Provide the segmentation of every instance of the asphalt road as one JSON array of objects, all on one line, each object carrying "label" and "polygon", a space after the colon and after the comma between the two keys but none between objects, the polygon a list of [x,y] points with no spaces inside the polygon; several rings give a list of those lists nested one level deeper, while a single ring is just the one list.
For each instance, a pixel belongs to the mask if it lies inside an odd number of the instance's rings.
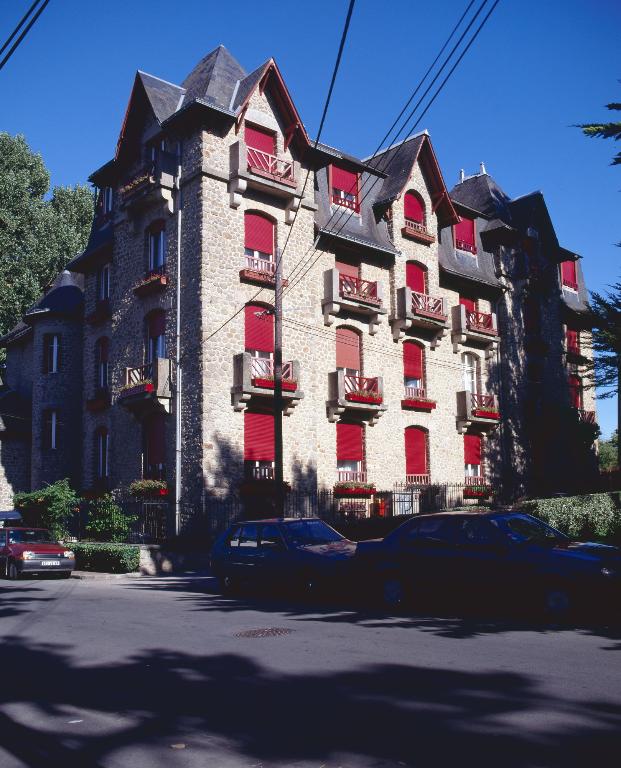
[{"label": "asphalt road", "polygon": [[419,616],[388,616],[356,608],[277,602],[255,596],[230,601],[215,594],[209,577],[172,577],[91,581],[0,581],[0,768],[27,766],[53,768],[155,768],[269,768],[360,768],[398,766],[557,767],[618,764],[621,751],[621,632],[607,627],[562,628],[520,625],[484,619]]}]

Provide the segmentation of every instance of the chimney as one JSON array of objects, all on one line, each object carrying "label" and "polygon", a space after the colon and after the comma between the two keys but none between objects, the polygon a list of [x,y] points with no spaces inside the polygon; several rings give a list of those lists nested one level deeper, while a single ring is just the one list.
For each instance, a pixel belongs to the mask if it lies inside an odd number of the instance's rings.
[{"label": "chimney", "polygon": [[465,178],[465,174],[464,169],[461,169],[459,175],[459,183],[463,183],[463,182]]},{"label": "chimney", "polygon": [[481,162],[480,165],[480,173],[481,175],[485,175],[487,174],[484,162]]}]

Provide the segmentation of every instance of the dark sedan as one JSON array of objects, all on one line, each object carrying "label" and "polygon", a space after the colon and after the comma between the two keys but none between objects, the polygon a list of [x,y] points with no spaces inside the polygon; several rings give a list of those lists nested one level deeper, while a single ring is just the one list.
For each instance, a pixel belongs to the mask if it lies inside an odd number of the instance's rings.
[{"label": "dark sedan", "polygon": [[493,603],[506,609],[517,607],[540,610],[553,615],[566,615],[575,608],[596,606],[618,611],[621,592],[621,553],[618,548],[601,544],[577,542],[528,514],[492,511],[484,513],[453,512],[423,515],[409,520],[380,541],[361,542],[358,546],[357,564],[359,573],[363,573],[378,590],[386,604],[395,607],[411,602],[443,599],[455,607]]},{"label": "dark sedan", "polygon": [[231,526],[215,543],[211,552],[211,566],[213,574],[217,577],[224,593],[238,586],[266,586],[295,588],[310,592],[329,585],[333,589],[342,586],[348,574],[348,566],[355,553],[356,544],[348,540],[320,519],[314,518],[278,518],[266,520],[240,522]]}]

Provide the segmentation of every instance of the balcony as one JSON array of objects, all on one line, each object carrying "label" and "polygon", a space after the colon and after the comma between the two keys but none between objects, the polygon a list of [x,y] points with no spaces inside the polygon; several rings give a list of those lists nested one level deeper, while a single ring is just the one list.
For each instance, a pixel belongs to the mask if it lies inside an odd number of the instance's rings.
[{"label": "balcony", "polygon": [[457,397],[457,421],[458,431],[462,433],[466,431],[469,427],[473,425],[480,429],[492,429],[496,427],[500,419],[500,415],[497,398],[493,395],[475,393],[465,390],[456,393]]},{"label": "balcony", "polygon": [[158,357],[154,362],[134,368],[126,368],[125,384],[121,389],[117,398],[119,403],[130,410],[139,418],[161,408],[170,413],[172,360]]},{"label": "balcony", "polygon": [[[247,255],[245,257],[245,267],[239,273],[240,280],[251,283],[265,286],[274,287],[275,283],[276,262],[272,260],[263,259]],[[288,287],[288,280],[282,279],[282,287]]]},{"label": "balcony", "polygon": [[407,387],[407,385],[404,390],[404,398],[401,402],[402,409],[424,411],[429,412],[436,408],[436,402],[428,398],[424,388]]},{"label": "balcony", "polygon": [[120,206],[130,213],[140,212],[159,203],[164,202],[169,212],[173,213],[173,192],[178,166],[178,159],[176,155],[165,151],[158,151],[156,159],[142,167],[119,191]]},{"label": "balcony", "polygon": [[86,323],[92,325],[97,325],[103,323],[111,317],[111,311],[110,300],[107,298],[97,300],[93,311],[86,315],[85,320]]},{"label": "balcony", "polygon": [[455,249],[463,251],[473,254],[471,255],[477,255],[477,250],[476,245],[471,244],[466,241],[456,238],[455,243]]},{"label": "balcony", "polygon": [[487,499],[492,493],[492,489],[486,480],[485,475],[478,475],[476,476],[465,476],[463,492],[464,499]]},{"label": "balcony", "polygon": [[579,420],[583,423],[592,425],[596,425],[596,415],[595,411],[584,410],[582,409],[578,409]]},{"label": "balcony", "polygon": [[497,348],[498,342],[498,335],[496,313],[486,313],[468,310],[462,304],[452,307],[452,339],[454,352],[459,352],[462,345],[470,345],[484,348],[487,358],[491,357]]},{"label": "balcony", "polygon": [[[235,411],[243,411],[252,399],[257,404],[271,403],[274,396],[274,375],[273,360],[269,359],[256,358],[246,352],[235,354],[233,359],[234,375],[234,381],[231,391],[232,404]],[[297,404],[305,396],[299,387],[300,369],[299,362],[295,360],[282,363],[282,383],[283,413],[289,416]]]},{"label": "balcony", "polygon": [[329,398],[326,402],[329,422],[336,422],[342,414],[354,415],[369,423],[372,427],[387,408],[383,403],[383,377],[370,378],[347,375],[341,369],[328,373],[328,386]]},{"label": "balcony", "polygon": [[405,331],[415,328],[431,333],[430,347],[435,348],[445,333],[448,326],[446,299],[417,292],[406,286],[398,289],[396,297],[396,313],[390,320],[394,341],[403,337]]},{"label": "balcony", "polygon": [[383,291],[381,283],[373,282],[341,274],[336,268],[324,271],[324,297],[322,301],[322,310],[324,314],[324,324],[328,326],[332,325],[336,316],[343,312],[349,313],[367,318],[369,325],[369,333],[374,336],[381,321],[382,316],[386,314],[386,310],[383,306]]},{"label": "balcony", "polygon": [[145,296],[160,292],[167,286],[168,282],[165,265],[147,272],[143,280],[138,283],[133,289],[134,294],[138,296]]},{"label": "balcony", "polygon": [[334,497],[371,497],[375,492],[375,486],[371,483],[367,482],[367,470],[355,471],[337,470],[337,481],[333,488]]},{"label": "balcony", "polygon": [[336,193],[332,193],[330,197],[332,206],[333,205],[344,207],[356,213],[360,213],[360,204],[357,196],[351,196],[351,199],[340,195]]},{"label": "balcony", "polygon": [[406,486],[426,486],[430,485],[430,474],[406,474]]},{"label": "balcony", "polygon": [[239,139],[230,146],[229,182],[228,187],[231,207],[238,208],[247,189],[249,188],[281,198],[286,201],[286,222],[291,223],[301,200],[302,190],[300,164],[296,161],[289,161],[247,146],[243,140]]},{"label": "balcony", "polygon": [[434,235],[428,231],[424,223],[421,223],[405,218],[405,225],[401,230],[402,236],[424,244],[432,244],[436,239]]}]

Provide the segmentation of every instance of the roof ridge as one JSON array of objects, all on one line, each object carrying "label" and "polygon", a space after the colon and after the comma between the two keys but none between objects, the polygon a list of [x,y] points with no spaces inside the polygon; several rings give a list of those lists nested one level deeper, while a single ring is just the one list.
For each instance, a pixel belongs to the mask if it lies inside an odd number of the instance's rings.
[{"label": "roof ridge", "polygon": [[151,78],[172,86],[180,90],[187,90],[181,86],[147,72],[139,69],[136,71],[141,75],[145,75]]},{"label": "roof ridge", "polygon": [[430,137],[429,129],[423,129],[423,130],[389,146],[379,152],[375,153],[375,154],[361,159],[365,162],[376,158],[395,148],[404,144],[412,140],[419,138],[424,135]]}]

